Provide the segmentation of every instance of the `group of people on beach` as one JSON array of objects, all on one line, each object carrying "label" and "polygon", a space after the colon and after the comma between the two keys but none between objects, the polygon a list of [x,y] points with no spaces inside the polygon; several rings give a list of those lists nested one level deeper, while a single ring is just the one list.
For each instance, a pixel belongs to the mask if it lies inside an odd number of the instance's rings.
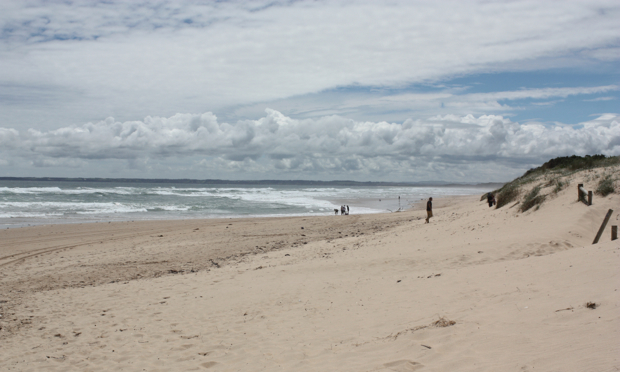
[{"label": "group of people on beach", "polygon": [[[347,205],[341,205],[340,209],[341,215],[349,215],[349,206]],[[336,213],[337,215],[337,212]]]}]

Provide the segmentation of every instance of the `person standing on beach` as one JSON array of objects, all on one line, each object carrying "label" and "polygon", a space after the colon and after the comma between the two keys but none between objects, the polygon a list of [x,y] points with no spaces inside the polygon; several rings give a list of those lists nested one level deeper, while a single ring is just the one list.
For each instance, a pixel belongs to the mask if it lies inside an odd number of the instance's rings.
[{"label": "person standing on beach", "polygon": [[494,196],[490,191],[487,195],[487,200],[489,207],[493,207],[491,206],[495,205],[495,198]]},{"label": "person standing on beach", "polygon": [[425,219],[425,223],[429,223],[429,219],[433,216],[432,211],[432,198],[431,196],[427,202],[427,206],[426,208],[427,214],[427,218]]}]

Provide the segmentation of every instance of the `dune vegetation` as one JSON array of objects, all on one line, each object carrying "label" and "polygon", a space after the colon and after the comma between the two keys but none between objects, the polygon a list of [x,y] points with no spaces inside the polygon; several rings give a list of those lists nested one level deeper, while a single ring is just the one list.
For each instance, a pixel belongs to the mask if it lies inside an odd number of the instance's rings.
[{"label": "dune vegetation", "polygon": [[524,175],[506,184],[502,187],[492,192],[496,199],[496,208],[501,208],[507,205],[511,208],[517,206],[520,212],[524,212],[533,208],[537,210],[547,198],[553,197],[566,188],[574,181],[578,183],[590,184],[596,194],[602,197],[620,191],[620,156],[607,157],[603,155],[584,156],[584,157],[574,155],[569,157],[558,157],[550,160],[539,167],[528,170]]}]

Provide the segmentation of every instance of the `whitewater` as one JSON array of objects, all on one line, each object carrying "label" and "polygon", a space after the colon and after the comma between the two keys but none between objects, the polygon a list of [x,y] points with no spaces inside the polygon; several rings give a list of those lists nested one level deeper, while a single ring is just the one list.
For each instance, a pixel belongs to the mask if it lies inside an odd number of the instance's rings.
[{"label": "whitewater", "polygon": [[451,187],[439,186],[418,187],[396,186],[351,186],[333,187],[265,185],[225,185],[179,184],[160,183],[38,181],[0,181],[0,228],[46,224],[167,219],[221,218],[330,215],[342,205],[349,205],[352,214],[380,213],[408,209],[415,203],[430,196],[435,197],[478,194],[488,191],[474,186]]}]

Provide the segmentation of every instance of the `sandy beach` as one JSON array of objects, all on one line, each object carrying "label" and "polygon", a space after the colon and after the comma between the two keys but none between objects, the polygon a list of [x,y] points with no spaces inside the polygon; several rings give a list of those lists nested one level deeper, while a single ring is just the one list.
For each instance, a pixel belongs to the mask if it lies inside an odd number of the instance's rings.
[{"label": "sandy beach", "polygon": [[[423,204],[401,213],[341,216],[207,220],[121,222],[41,226],[0,231],[0,369],[8,371],[543,371],[620,371],[620,240],[611,241],[611,226],[620,224],[620,195],[595,196],[591,207],[577,201],[576,183],[592,191],[596,184],[574,177],[572,183],[538,208],[520,214],[515,206],[492,209],[478,196],[452,197],[435,200],[432,222],[425,225]],[[591,244],[609,208],[615,210],[598,244]]]}]

